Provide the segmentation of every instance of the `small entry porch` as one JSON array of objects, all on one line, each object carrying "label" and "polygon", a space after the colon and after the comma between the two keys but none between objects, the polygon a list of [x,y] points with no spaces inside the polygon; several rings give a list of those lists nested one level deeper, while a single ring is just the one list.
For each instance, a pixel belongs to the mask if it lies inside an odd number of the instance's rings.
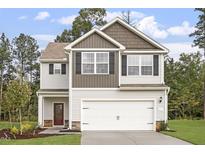
[{"label": "small entry porch", "polygon": [[44,127],[47,128],[51,127],[68,128],[69,126],[69,99],[68,90],[40,90],[37,92],[38,98],[38,123],[40,127]]}]

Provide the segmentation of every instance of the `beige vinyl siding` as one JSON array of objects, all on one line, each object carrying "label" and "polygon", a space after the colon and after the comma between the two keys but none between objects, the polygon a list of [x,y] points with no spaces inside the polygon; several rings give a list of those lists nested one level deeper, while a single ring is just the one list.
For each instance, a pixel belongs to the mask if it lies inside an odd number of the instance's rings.
[{"label": "beige vinyl siding", "polygon": [[[40,64],[41,66],[40,83],[40,89],[68,89],[69,87],[69,65],[70,64],[66,63],[66,74],[49,74],[49,65],[50,63],[42,63]],[[57,63],[53,62],[55,63],[51,62],[52,63],[50,64],[55,64]],[[58,63],[61,64],[63,63]]]},{"label": "beige vinyl siding", "polygon": [[[81,113],[81,100],[84,99],[90,100],[88,99],[95,100],[93,99],[102,100],[112,100],[129,99],[127,100],[136,99],[156,99],[156,120],[159,121],[164,120],[165,118],[165,91],[130,91],[110,90],[78,90],[73,89],[72,92],[72,120],[75,121],[80,121]],[[161,97],[162,97],[162,101],[161,103],[159,102],[160,98]]]},{"label": "beige vinyl siding", "polygon": [[[158,76],[150,75],[152,76],[148,75],[144,75],[130,76],[128,75],[124,76],[120,75],[120,83],[123,84],[163,84],[164,82],[164,65],[163,67],[164,61],[164,56],[163,54],[159,54],[159,74]],[[125,54],[128,55],[146,55],[144,54]],[[149,55],[155,55],[153,54],[146,54]]]},{"label": "beige vinyl siding", "polygon": [[84,74],[76,74],[76,52],[73,52],[73,68],[72,75],[73,73],[72,80],[72,87],[77,88],[113,88],[118,87],[119,83],[118,70],[119,69],[118,64],[118,52],[115,52],[115,57],[114,74],[92,74],[88,75]]},{"label": "beige vinyl siding", "polygon": [[45,96],[44,101],[43,107],[44,105],[43,112],[44,115],[43,116],[44,120],[53,120],[53,103],[65,103],[64,106],[64,110],[65,116],[64,114],[65,119],[63,120],[69,120],[69,107],[68,98],[64,97],[46,97]]},{"label": "beige vinyl siding", "polygon": [[103,30],[103,32],[104,32],[111,37],[126,47],[126,49],[137,49],[135,50],[144,49],[155,49],[159,50],[160,49],[156,47],[145,40],[137,35],[133,32],[129,30],[125,27],[123,26],[118,22],[115,23]]},{"label": "beige vinyl siding", "polygon": [[102,37],[96,33],[95,33],[91,35],[80,42],[73,47],[74,48],[119,48],[117,47],[113,44]]}]

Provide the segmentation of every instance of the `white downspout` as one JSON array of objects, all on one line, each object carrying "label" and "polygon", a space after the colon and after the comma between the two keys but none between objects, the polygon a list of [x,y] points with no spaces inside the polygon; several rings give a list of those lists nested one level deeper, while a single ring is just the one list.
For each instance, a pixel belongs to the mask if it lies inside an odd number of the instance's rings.
[{"label": "white downspout", "polygon": [[72,129],[72,51],[70,51],[69,54],[69,129]]}]

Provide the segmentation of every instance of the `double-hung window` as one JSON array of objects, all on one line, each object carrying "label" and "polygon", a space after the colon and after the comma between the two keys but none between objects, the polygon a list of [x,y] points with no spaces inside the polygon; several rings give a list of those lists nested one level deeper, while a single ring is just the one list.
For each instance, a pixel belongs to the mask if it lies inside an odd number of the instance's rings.
[{"label": "double-hung window", "polygon": [[57,74],[55,75],[61,74],[65,75],[66,73],[66,64],[54,63],[56,64],[49,64],[49,73],[50,75]]},{"label": "double-hung window", "polygon": [[153,55],[127,55],[127,75],[130,76],[136,76],[143,75],[141,76],[153,75]]},{"label": "double-hung window", "polygon": [[54,64],[54,74],[61,74],[61,64]]},{"label": "double-hung window", "polygon": [[108,74],[109,60],[109,56],[108,52],[98,52],[100,53],[96,53],[96,73],[99,74]]},{"label": "double-hung window", "polygon": [[82,73],[85,74],[92,74],[96,71],[94,70],[95,68],[95,53],[93,52],[83,52],[82,55]]},{"label": "double-hung window", "polygon": [[153,67],[152,68],[153,64],[153,56],[151,55],[142,55],[141,58],[141,75],[152,75],[152,71]]},{"label": "double-hung window", "polygon": [[108,74],[109,70],[109,52],[82,52],[82,74]]},{"label": "double-hung window", "polygon": [[127,72],[128,70],[127,74],[131,76],[138,75],[139,75],[139,67],[140,69],[139,64],[140,64],[139,61],[139,56],[137,55],[128,55],[127,58],[127,65],[128,67]]}]

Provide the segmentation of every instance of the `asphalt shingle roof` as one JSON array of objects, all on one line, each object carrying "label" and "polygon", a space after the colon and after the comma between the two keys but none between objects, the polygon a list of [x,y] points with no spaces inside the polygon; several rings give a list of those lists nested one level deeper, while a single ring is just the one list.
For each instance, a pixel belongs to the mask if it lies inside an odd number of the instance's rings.
[{"label": "asphalt shingle roof", "polygon": [[64,48],[70,43],[60,43],[50,42],[47,46],[45,50],[41,53],[41,55],[40,59],[60,59],[67,58],[65,52]]}]

